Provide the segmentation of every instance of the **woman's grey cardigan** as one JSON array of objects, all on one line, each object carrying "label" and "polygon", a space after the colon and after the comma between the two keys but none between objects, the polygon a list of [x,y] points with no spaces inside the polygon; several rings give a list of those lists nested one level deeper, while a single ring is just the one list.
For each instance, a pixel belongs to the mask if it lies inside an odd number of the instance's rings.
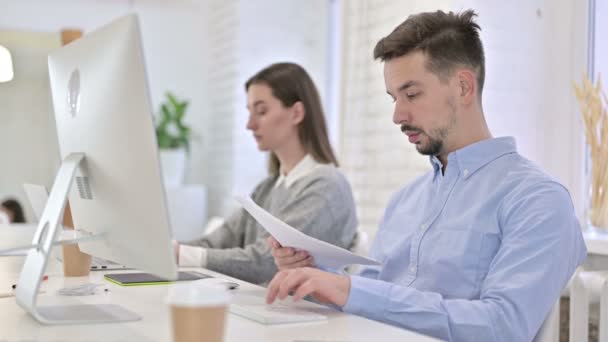
[{"label": "woman's grey cardigan", "polygon": [[[286,188],[284,183],[275,188],[276,177],[268,177],[257,186],[252,195],[252,199],[263,208],[286,223],[308,235],[343,248],[348,248],[353,241],[357,228],[357,222],[355,206],[350,185],[342,173],[335,166],[323,165],[315,169]],[[266,241],[269,235],[242,207],[237,211],[218,229],[198,240],[186,242],[187,245],[200,246],[207,249],[207,261],[206,268],[253,283],[262,284],[269,282],[277,271],[272,255]]]}]

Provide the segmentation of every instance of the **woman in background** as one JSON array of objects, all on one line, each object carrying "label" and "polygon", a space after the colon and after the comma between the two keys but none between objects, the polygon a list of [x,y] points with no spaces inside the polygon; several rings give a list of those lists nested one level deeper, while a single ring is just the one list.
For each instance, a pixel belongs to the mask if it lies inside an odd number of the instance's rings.
[{"label": "woman in background", "polygon": [[5,223],[26,223],[25,218],[22,207],[18,201],[14,199],[8,199],[3,201],[0,205],[0,217],[0,223],[3,221],[8,221]]},{"label": "woman in background", "polygon": [[[256,186],[251,197],[257,204],[286,223],[308,235],[343,248],[348,248],[354,240],[357,224],[355,206],[350,186],[343,174],[337,169],[338,163],[328,139],[324,115],[317,90],[311,78],[303,68],[294,63],[276,63],[258,72],[246,82],[247,108],[250,114],[247,127],[253,134],[259,150],[269,152],[269,176]],[[180,243],[176,248],[180,266],[199,266],[250,282],[260,284],[266,283],[278,272],[266,240],[270,235],[251,217],[243,209],[239,209],[219,228],[198,240]],[[301,265],[313,264],[309,256]]]}]

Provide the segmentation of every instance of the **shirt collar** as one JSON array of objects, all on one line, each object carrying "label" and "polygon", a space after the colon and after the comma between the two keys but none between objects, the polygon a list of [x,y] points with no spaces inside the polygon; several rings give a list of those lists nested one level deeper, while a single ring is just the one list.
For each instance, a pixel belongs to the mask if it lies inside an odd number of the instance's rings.
[{"label": "shirt collar", "polygon": [[429,158],[434,171],[434,178],[436,177],[441,170],[443,166],[441,161],[439,160],[437,156],[433,155],[432,154]]},{"label": "shirt collar", "polygon": [[316,161],[308,154],[295,165],[295,166],[286,176],[282,169],[280,171],[279,176],[275,184],[275,188],[279,186],[284,183],[286,188],[288,188],[294,183],[314,170],[318,167],[322,165]]},{"label": "shirt collar", "polygon": [[[480,141],[466,146],[449,154],[448,157],[448,164],[452,167],[458,167],[463,178],[466,179],[482,167],[494,160],[504,155],[517,152],[515,139],[512,137],[499,137]],[[433,167],[435,176],[440,172],[443,165],[439,159],[435,156],[430,156],[430,162]]]}]

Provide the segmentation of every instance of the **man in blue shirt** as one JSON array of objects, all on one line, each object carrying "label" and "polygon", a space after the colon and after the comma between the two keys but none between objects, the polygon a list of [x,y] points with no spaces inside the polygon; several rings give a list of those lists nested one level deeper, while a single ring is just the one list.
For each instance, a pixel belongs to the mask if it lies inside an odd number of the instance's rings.
[{"label": "man in blue shirt", "polygon": [[484,54],[473,10],[459,14],[439,12],[412,15],[389,35],[378,42],[374,50],[374,57],[384,62],[385,88],[395,104],[393,120],[422,155],[429,155],[433,170],[397,192],[390,201],[372,247],[371,256],[383,263],[381,267],[367,268],[355,276],[332,273],[310,267],[313,261],[305,253],[282,247],[274,240],[270,241],[277,266],[281,270],[269,284],[267,299],[269,303],[292,292],[296,301],[310,294],[319,301],[340,307],[345,311],[451,341],[531,341],[575,269],[586,257],[586,249],[568,190],[518,153],[513,138],[492,138],[484,118],[481,97],[484,79]]}]

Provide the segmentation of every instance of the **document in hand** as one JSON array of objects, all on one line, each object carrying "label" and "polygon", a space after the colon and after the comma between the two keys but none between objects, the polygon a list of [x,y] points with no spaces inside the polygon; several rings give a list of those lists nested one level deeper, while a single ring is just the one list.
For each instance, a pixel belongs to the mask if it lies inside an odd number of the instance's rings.
[{"label": "document in hand", "polygon": [[234,197],[252,217],[283,246],[290,247],[306,251],[313,256],[316,265],[323,267],[337,270],[351,264],[370,265],[379,265],[380,263],[373,259],[355,254],[349,251],[309,236],[288,225],[272,215],[256,204],[250,197],[240,196]]}]

